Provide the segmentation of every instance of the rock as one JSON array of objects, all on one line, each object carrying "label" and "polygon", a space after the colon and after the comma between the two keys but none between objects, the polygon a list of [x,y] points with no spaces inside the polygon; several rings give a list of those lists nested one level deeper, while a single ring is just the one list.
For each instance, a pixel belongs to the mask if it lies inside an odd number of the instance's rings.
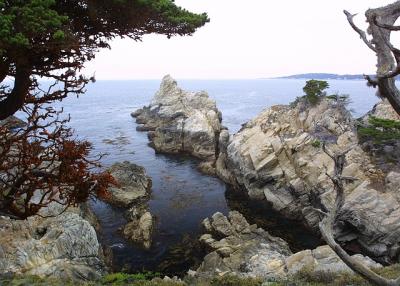
[{"label": "rock", "polygon": [[[33,275],[43,277],[50,277],[80,281],[87,280],[94,280],[99,278],[106,273],[106,268],[101,248],[94,228],[74,210],[68,210],[62,214],[54,217],[44,218],[37,216],[31,217],[26,220],[13,220],[6,217],[0,217],[0,275],[7,273],[12,273],[18,275]],[[58,210],[50,210],[50,212],[59,213],[59,207]]]},{"label": "rock", "polygon": [[7,128],[12,129],[16,129],[25,127],[27,124],[27,123],[20,119],[14,116],[10,116],[4,120],[0,120],[0,127],[6,126]]},{"label": "rock", "polygon": [[214,166],[214,163],[209,161],[205,161],[207,162],[201,162],[198,166],[199,171],[206,175],[215,176],[216,174],[216,170]]},{"label": "rock", "polygon": [[151,186],[152,185],[151,178],[147,176],[146,172],[144,168],[135,164],[126,161],[121,163],[116,163],[108,169],[111,174],[116,180],[119,185],[111,187],[108,190],[111,196],[108,201],[113,204],[120,206],[127,207],[133,204],[133,203],[145,200],[149,197]]},{"label": "rock", "polygon": [[[333,251],[329,246],[322,246],[312,250],[305,250],[292,254],[286,242],[279,238],[271,236],[266,231],[255,226],[251,227],[243,216],[237,212],[230,212],[228,218],[219,213],[214,214],[212,217],[204,220],[203,224],[210,226],[209,232],[201,236],[200,241],[206,248],[209,252],[205,257],[200,267],[195,271],[189,271],[190,279],[208,279],[218,276],[232,275],[242,277],[261,278],[267,280],[272,280],[276,279],[285,280],[301,271],[305,270],[315,272],[316,275],[322,272],[343,272],[352,273],[351,269],[347,267]],[[383,267],[369,258],[361,255],[354,255],[353,257],[361,262],[365,265],[372,268],[378,268]],[[222,236],[223,232],[228,234]]]},{"label": "rock", "polygon": [[340,222],[348,226],[344,228],[339,228],[337,235],[337,240],[347,243],[351,242],[354,235],[349,229],[356,229],[362,231],[362,235],[357,236],[357,241],[365,252],[382,262],[389,263],[397,259],[399,254],[400,246],[400,230],[399,226],[400,208],[399,202],[395,195],[398,191],[398,188],[395,193],[388,192],[384,193],[377,191],[365,182],[359,186],[348,196],[340,216]]},{"label": "rock", "polygon": [[115,163],[108,169],[111,174],[116,180],[117,186],[110,187],[108,190],[110,195],[106,200],[108,202],[119,207],[128,208],[125,213],[125,217],[127,220],[127,224],[121,229],[124,236],[133,242],[141,245],[147,249],[151,248],[153,228],[153,218],[151,214],[148,210],[148,201],[150,197],[150,193],[152,184],[151,178],[146,174],[146,170],[142,167],[126,161],[121,163]]},{"label": "rock", "polygon": [[151,246],[153,226],[153,218],[150,212],[145,212],[139,219],[135,219],[128,223],[124,228],[123,232],[126,237],[131,240],[143,244],[144,248],[149,249]]},{"label": "rock", "polygon": [[216,154],[218,142],[219,134],[221,130],[221,114],[216,107],[215,101],[209,98],[208,94],[204,92],[196,92],[198,93],[187,92],[178,87],[177,82],[168,75],[163,78],[160,89],[155,95],[150,105],[134,112],[131,116],[136,117],[136,122],[143,125],[139,130],[154,130],[148,135],[152,145],[158,152],[169,153],[188,153],[203,160],[214,162],[219,154]]},{"label": "rock", "polygon": [[251,230],[250,226],[244,217],[239,212],[230,212],[228,218],[220,213],[216,213],[210,218],[205,220],[203,224],[211,226],[210,233],[203,235],[200,239],[201,243],[207,247],[211,252],[205,257],[203,262],[196,272],[192,272],[191,275],[201,277],[213,277],[216,275],[235,275],[253,277],[278,278],[284,271],[284,260],[291,252],[286,242],[270,235],[265,231],[256,227]]},{"label": "rock", "polygon": [[396,112],[390,104],[387,99],[384,99],[378,103],[374,105],[373,109],[364,116],[363,115],[362,119],[364,123],[368,123],[368,119],[371,115],[372,116],[379,118],[391,120],[400,120],[400,116]]},{"label": "rock", "polygon": [[[318,224],[321,218],[314,208],[329,209],[333,203],[332,182],[326,174],[333,171],[333,160],[321,149],[321,143],[325,142],[328,148],[334,152],[351,148],[346,157],[346,163],[343,175],[356,178],[353,183],[345,184],[346,202],[340,218],[341,223],[337,225],[338,239],[349,246],[356,244],[361,251],[382,262],[397,261],[399,257],[400,225],[399,213],[400,205],[397,183],[394,173],[400,173],[399,166],[377,164],[376,157],[364,150],[358,143],[356,122],[342,104],[330,99],[324,99],[315,106],[306,106],[301,102],[295,107],[280,105],[269,107],[251,121],[247,122],[237,134],[230,136],[223,130],[220,135],[219,146],[220,154],[216,163],[216,174],[226,182],[247,193],[251,199],[267,201],[280,213],[290,218],[297,218],[315,232],[319,232]],[[375,107],[373,114],[380,116],[389,113],[387,104],[380,104]]]},{"label": "rock", "polygon": [[[353,272],[334,252],[329,246],[325,245],[326,246],[321,246],[313,250],[307,250],[301,251],[290,256],[286,258],[285,263],[287,270],[288,276],[291,276],[305,269],[308,271],[316,273],[325,272],[331,272],[338,273],[342,272],[353,273]],[[383,266],[380,264],[375,262],[371,259],[369,257],[365,257],[361,255],[353,255],[353,258],[357,260],[367,267],[374,269],[380,268]]]}]

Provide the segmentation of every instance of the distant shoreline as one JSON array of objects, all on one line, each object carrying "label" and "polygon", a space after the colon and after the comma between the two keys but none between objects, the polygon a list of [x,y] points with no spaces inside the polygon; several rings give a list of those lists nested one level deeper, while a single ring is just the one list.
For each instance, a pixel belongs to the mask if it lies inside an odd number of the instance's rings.
[{"label": "distant shoreline", "polygon": [[[270,79],[306,79],[325,80],[364,80],[364,75],[362,74],[346,74],[342,75],[338,74],[322,73],[308,73],[304,74],[300,74],[285,76],[269,78]],[[369,76],[374,77],[374,74]],[[400,79],[398,76],[396,80]]]}]

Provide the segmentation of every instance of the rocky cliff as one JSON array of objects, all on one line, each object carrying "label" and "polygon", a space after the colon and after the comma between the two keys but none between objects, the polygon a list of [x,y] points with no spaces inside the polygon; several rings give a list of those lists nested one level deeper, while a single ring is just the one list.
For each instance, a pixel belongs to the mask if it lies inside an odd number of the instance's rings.
[{"label": "rocky cliff", "polygon": [[209,98],[207,92],[187,92],[178,87],[177,82],[169,76],[164,76],[159,90],[155,95],[150,105],[134,112],[131,116],[136,117],[137,123],[142,124],[138,129],[147,131],[152,147],[159,152],[170,153],[188,153],[203,160],[213,162],[216,160],[219,134],[221,130],[221,114],[217,109],[215,101]]},{"label": "rocky cliff", "polygon": [[61,206],[53,204],[40,214],[49,218],[37,216],[31,217],[26,220],[15,220],[5,217],[0,217],[0,274],[34,275],[42,277],[52,277],[77,281],[97,279],[107,272],[101,248],[98,241],[95,229],[89,222],[82,217],[82,213],[76,208],[71,208],[59,215],[62,210]]},{"label": "rocky cliff", "polygon": [[268,108],[255,118],[244,125],[236,135],[220,134],[220,154],[217,163],[217,174],[227,182],[248,193],[250,199],[265,200],[272,204],[273,208],[289,217],[300,219],[314,231],[318,231],[319,215],[314,208],[329,209],[332,203],[332,184],[327,174],[333,171],[333,160],[321,149],[323,141],[331,151],[341,151],[351,148],[346,157],[347,163],[343,174],[357,179],[353,182],[346,184],[346,202],[337,225],[337,239],[356,251],[361,251],[382,262],[397,261],[400,247],[400,207],[398,191],[400,183],[398,170],[382,170],[381,166],[375,164],[371,154],[365,151],[358,143],[356,123],[342,102],[331,99],[324,99],[320,104],[311,107],[302,102],[293,107],[281,105]]}]

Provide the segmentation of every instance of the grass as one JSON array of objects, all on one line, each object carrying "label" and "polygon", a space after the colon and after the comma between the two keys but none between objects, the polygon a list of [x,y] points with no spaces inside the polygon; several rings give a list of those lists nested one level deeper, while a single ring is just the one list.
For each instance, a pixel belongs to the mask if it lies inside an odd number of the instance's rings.
[{"label": "grass", "polygon": [[[15,277],[8,279],[0,277],[0,286],[74,286],[78,285],[89,286],[103,286],[107,285],[118,286],[182,286],[186,285],[195,286],[321,286],[325,285],[330,286],[342,286],[349,285],[372,286],[359,276],[354,274],[344,273],[316,272],[311,269],[304,269],[286,281],[275,281],[265,282],[261,279],[253,278],[241,278],[234,276],[215,277],[209,281],[202,280],[186,284],[182,282],[170,280],[166,281],[160,278],[158,273],[143,273],[135,274],[115,273],[104,276],[101,280],[92,282],[80,283],[66,281],[57,279],[45,278],[40,278],[32,276]],[[379,274],[388,278],[395,278],[400,276],[400,264],[394,265],[375,270]]]}]

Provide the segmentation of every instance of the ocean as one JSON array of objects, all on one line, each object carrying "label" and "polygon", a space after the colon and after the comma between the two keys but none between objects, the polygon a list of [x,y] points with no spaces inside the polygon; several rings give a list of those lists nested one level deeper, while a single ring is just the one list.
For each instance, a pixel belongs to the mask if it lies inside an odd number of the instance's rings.
[{"label": "ocean", "polygon": [[[115,271],[135,272],[140,271],[159,271],[170,275],[183,273],[200,261],[202,253],[196,244],[197,238],[201,232],[200,224],[203,219],[218,211],[226,214],[230,209],[238,209],[245,213],[258,212],[252,217],[247,217],[250,221],[259,223],[274,235],[281,236],[288,240],[293,250],[297,250],[314,247],[320,243],[318,238],[312,235],[297,222],[285,219],[275,212],[270,207],[247,201],[233,192],[219,179],[203,175],[197,171],[197,160],[184,156],[157,154],[148,146],[147,133],[136,131],[136,123],[129,113],[148,104],[159,87],[160,80],[132,80],[130,81],[98,81],[88,86],[86,94],[77,98],[71,96],[58,105],[63,107],[65,112],[71,115],[70,125],[76,130],[76,136],[87,140],[93,143],[95,153],[108,154],[101,160],[105,168],[115,162],[127,160],[145,167],[153,182],[152,194],[149,204],[150,211],[156,218],[156,226],[151,249],[145,250],[125,240],[121,234],[120,229],[126,222],[123,216],[124,210],[110,206],[100,201],[92,201],[91,205],[99,219],[102,229],[99,235],[101,243],[112,250]],[[210,97],[216,100],[217,106],[223,115],[223,124],[228,127],[231,133],[237,132],[243,124],[255,116],[265,108],[278,104],[287,104],[303,94],[302,88],[306,80],[272,79],[259,79],[257,80],[178,80],[179,86],[186,90],[195,91],[206,90]],[[359,117],[371,109],[378,99],[375,95],[375,90],[367,87],[364,81],[331,80],[329,93],[349,94],[351,102],[349,106],[355,117]]]}]

